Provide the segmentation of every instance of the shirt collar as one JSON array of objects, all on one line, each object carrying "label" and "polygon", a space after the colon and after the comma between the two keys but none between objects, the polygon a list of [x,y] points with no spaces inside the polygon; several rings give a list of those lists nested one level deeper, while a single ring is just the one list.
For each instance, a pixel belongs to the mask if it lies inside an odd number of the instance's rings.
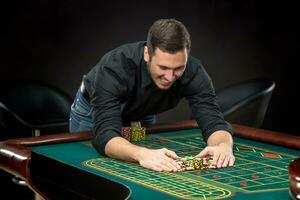
[{"label": "shirt collar", "polygon": [[142,88],[143,88],[153,83],[152,79],[151,78],[150,73],[149,73],[147,64],[143,58],[141,68],[141,80],[142,86],[141,84]]}]

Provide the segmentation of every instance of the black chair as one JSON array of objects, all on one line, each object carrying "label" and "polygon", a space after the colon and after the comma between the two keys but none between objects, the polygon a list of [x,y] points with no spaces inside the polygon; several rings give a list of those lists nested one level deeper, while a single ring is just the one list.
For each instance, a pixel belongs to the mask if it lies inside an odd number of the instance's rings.
[{"label": "black chair", "polygon": [[52,85],[40,81],[24,80],[10,80],[0,82],[0,122],[1,140],[18,137],[37,136],[41,134],[48,134],[60,132],[68,132],[69,116],[70,109],[73,99],[60,89]]},{"label": "black chair", "polygon": [[[68,132],[69,128],[69,114],[72,102],[72,98],[69,96],[62,90],[54,86],[41,81],[25,80],[9,80],[0,82],[0,141],[14,138],[23,137],[38,136],[41,134],[48,134],[62,132]],[[12,177],[12,181],[18,185],[26,186],[26,182],[17,177]],[[6,183],[4,187],[11,188],[16,188],[12,184]],[[0,175],[3,177],[8,177],[11,176],[0,171]],[[27,194],[22,188],[17,189],[24,192],[26,194],[32,195],[28,190]]]},{"label": "black chair", "polygon": [[272,94],[275,88],[275,82],[272,80],[264,78],[257,78],[255,79],[249,80],[234,84],[221,89],[216,91],[220,108],[223,113],[226,120],[231,123],[236,123],[250,126],[259,128],[262,126],[266,113]]}]

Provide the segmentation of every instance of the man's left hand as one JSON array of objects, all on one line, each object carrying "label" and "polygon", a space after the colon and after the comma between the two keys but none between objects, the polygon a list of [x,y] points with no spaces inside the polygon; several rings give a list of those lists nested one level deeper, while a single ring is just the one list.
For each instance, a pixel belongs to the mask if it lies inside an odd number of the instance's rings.
[{"label": "man's left hand", "polygon": [[194,157],[204,157],[209,155],[213,156],[213,164],[218,168],[230,166],[234,166],[233,165],[235,161],[235,158],[233,154],[232,148],[232,144],[224,142],[213,146],[208,146],[205,148],[197,155]]}]

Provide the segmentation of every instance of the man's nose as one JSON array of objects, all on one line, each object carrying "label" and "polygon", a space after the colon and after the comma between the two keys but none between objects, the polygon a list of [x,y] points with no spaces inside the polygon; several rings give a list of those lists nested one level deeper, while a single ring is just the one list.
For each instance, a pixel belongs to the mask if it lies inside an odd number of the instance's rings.
[{"label": "man's nose", "polygon": [[167,71],[165,75],[165,78],[170,82],[172,82],[174,78],[174,70],[170,70],[172,69],[168,70]]}]

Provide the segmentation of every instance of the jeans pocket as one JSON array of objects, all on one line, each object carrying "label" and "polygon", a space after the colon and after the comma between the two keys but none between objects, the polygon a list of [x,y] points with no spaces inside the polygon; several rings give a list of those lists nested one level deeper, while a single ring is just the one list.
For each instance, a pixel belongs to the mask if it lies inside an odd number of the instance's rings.
[{"label": "jeans pocket", "polygon": [[90,106],[81,100],[82,99],[77,98],[76,99],[71,106],[71,111],[79,115],[84,116],[86,117],[91,116],[91,111],[92,113]]}]

